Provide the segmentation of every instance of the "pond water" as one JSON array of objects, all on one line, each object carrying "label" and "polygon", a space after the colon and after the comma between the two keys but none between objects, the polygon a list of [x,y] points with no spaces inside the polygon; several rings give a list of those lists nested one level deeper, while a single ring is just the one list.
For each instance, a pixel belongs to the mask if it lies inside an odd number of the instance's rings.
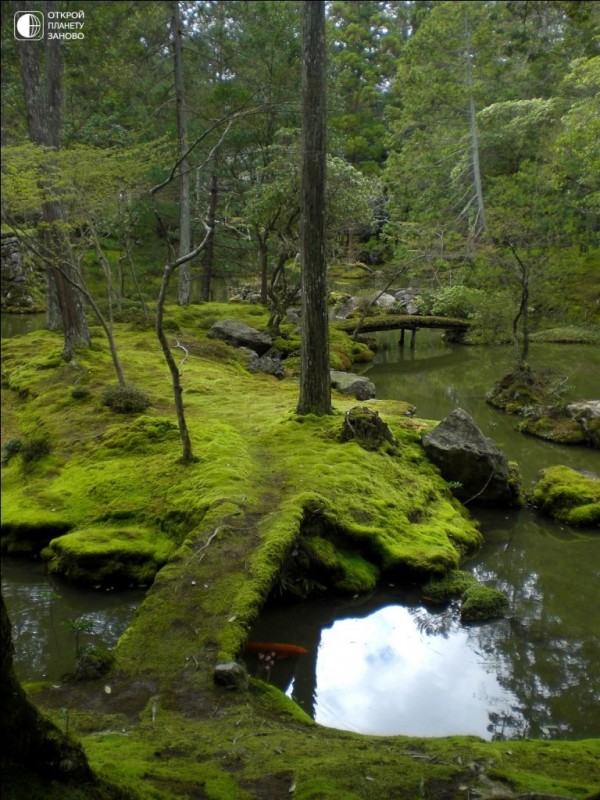
[{"label": "pond water", "polygon": [[26,682],[43,680],[58,681],[64,674],[73,670],[75,665],[76,637],[72,623],[76,620],[89,622],[89,631],[80,633],[79,648],[90,646],[112,649],[129,624],[145,593],[140,589],[116,592],[94,591],[80,589],[47,574],[43,562],[3,555],[2,560],[2,591],[12,626],[13,641],[15,648],[15,667],[20,680]]},{"label": "pond water", "polygon": [[46,315],[42,313],[37,313],[33,314],[0,314],[0,331],[1,339],[24,335],[30,332],[43,328],[46,321]]},{"label": "pond water", "polygon": [[[527,509],[516,511],[474,511],[486,539],[483,548],[463,565],[483,581],[506,591],[510,599],[509,618],[480,625],[462,626],[457,604],[443,608],[425,607],[416,592],[391,586],[373,596],[346,601],[317,601],[293,607],[266,609],[249,636],[256,641],[291,642],[308,648],[308,655],[276,662],[267,675],[263,662],[248,653],[247,662],[253,672],[269,678],[323,725],[371,734],[440,735],[474,734],[487,739],[538,738],[577,738],[600,735],[600,621],[596,613],[600,580],[600,531],[589,529],[568,529]],[[436,331],[419,331],[415,351],[398,348],[398,333],[378,334],[378,356],[363,372],[375,383],[378,397],[406,400],[416,405],[418,416],[439,420],[458,406],[472,414],[486,435],[492,436],[519,465],[527,486],[540,469],[557,463],[600,472],[600,453],[589,448],[557,446],[515,432],[515,420],[485,404],[484,395],[513,362],[510,348],[471,348],[444,344]],[[529,360],[535,368],[554,368],[569,375],[569,397],[575,400],[599,396],[600,349],[591,346],[535,345]]]}]

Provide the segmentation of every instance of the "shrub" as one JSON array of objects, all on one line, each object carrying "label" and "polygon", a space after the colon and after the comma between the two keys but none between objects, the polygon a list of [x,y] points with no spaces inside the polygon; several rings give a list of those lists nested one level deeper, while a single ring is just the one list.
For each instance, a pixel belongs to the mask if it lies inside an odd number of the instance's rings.
[{"label": "shrub", "polygon": [[431,304],[431,314],[439,316],[462,317],[471,317],[479,308],[485,298],[485,292],[479,289],[474,289],[460,284],[455,285],[442,288],[433,298]]},{"label": "shrub", "polygon": [[144,391],[134,386],[127,385],[123,387],[117,386],[110,386],[105,389],[102,394],[102,404],[106,406],[116,413],[137,413],[146,410],[151,404],[151,400],[148,394]]}]

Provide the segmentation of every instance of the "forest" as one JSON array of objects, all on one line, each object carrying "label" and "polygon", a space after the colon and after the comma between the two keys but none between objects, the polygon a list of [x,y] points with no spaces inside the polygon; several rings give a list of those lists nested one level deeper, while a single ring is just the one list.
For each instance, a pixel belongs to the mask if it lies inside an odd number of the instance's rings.
[{"label": "forest", "polygon": [[[2,755],[3,797],[77,800],[424,798],[593,798],[600,787],[597,649],[598,634],[589,618],[600,521],[600,402],[594,382],[600,331],[600,2],[564,0],[164,0],[2,1],[2,317],[36,322],[2,341],[2,557],[35,560],[53,578],[95,593],[144,589],[134,619],[108,648],[96,646],[93,625],[85,615],[65,621],[76,648],[73,670],[55,678],[18,679],[20,629],[3,576],[2,620],[3,736],[13,743]],[[480,649],[514,649],[514,676],[497,681],[520,702],[520,713],[488,714],[487,727],[418,734],[323,723],[315,715],[318,638],[301,639],[302,621],[290,623],[282,640],[254,641],[264,609],[330,598],[367,605],[381,589],[406,592],[451,616],[435,618],[445,637],[494,620],[506,637]],[[565,576],[581,582],[578,601],[559,578],[515,557],[515,589],[498,565],[512,538],[484,566],[463,566],[493,542],[501,518],[554,540],[585,542],[585,555],[564,557]],[[534,632],[517,597],[535,579],[547,582],[543,618],[572,620],[571,654],[541,656],[540,641],[563,635]],[[485,374],[481,405],[499,416],[481,430],[456,401],[444,412],[427,395],[459,395],[445,368],[459,357],[465,385]],[[433,454],[435,432],[450,420],[487,452],[474,467]],[[280,662],[311,664],[313,699],[303,702],[275,678]],[[419,348],[430,347],[440,368],[418,395]],[[561,689],[543,689],[545,659],[560,661]],[[390,346],[402,367],[388,390]],[[43,604],[56,634],[51,592]]]}]

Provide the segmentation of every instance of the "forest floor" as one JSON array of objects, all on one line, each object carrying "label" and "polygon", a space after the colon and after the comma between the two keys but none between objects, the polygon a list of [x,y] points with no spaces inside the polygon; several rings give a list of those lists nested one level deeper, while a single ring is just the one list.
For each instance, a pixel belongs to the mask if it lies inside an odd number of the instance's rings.
[{"label": "forest floor", "polygon": [[[148,392],[154,404],[142,414],[116,415],[100,403],[103,389],[114,381],[106,343],[95,330],[92,348],[67,365],[60,360],[61,338],[44,330],[6,343],[3,352],[3,440],[46,441],[31,462],[14,455],[3,469],[3,546],[16,551],[54,532],[55,539],[45,553],[52,570],[99,586],[114,578],[143,581],[149,570],[157,573],[143,603],[117,647],[114,669],[100,680],[29,687],[35,702],[82,741],[93,768],[104,778],[131,789],[132,798],[237,800],[411,798],[513,797],[526,793],[587,799],[600,787],[600,740],[487,742],[475,737],[424,738],[364,736],[321,727],[274,687],[252,677],[244,691],[214,685],[215,665],[240,659],[250,626],[272,590],[295,575],[284,571],[296,544],[315,520],[336,539],[331,567],[336,589],[354,592],[373,588],[383,575],[411,582],[456,567],[465,553],[481,544],[481,534],[421,451],[420,436],[432,423],[406,416],[407,403],[370,401],[390,427],[397,445],[384,451],[367,451],[354,442],[342,442],[339,435],[344,413],[358,401],[336,395],[331,417],[296,416],[298,381],[248,373],[237,351],[205,335],[216,318],[237,317],[259,328],[265,322],[258,308],[207,305],[188,309],[168,309],[173,336],[188,352],[181,351],[185,403],[196,461],[182,466],[169,375],[153,332],[136,323],[118,325],[116,336],[127,380]],[[311,547],[325,559],[323,542],[312,536]]]}]

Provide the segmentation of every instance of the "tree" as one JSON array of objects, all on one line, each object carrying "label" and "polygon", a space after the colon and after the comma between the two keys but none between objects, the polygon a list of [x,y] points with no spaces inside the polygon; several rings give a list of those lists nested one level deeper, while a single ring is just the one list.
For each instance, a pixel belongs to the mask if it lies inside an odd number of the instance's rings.
[{"label": "tree", "polygon": [[[68,239],[63,230],[64,214],[60,203],[46,186],[42,208],[46,226],[46,249],[54,255],[48,273],[47,312],[48,327],[55,330],[62,328],[64,336],[63,358],[71,360],[77,345],[89,345],[89,334],[81,293],[77,290],[78,268],[73,259]],[[28,126],[29,137],[34,144],[59,150],[62,99],[61,84],[63,65],[58,39],[46,39],[44,43],[45,51],[43,86],[40,65],[40,42],[18,42],[18,53]],[[46,12],[52,12],[57,4],[53,2],[46,2]],[[25,10],[20,3],[13,3],[14,11]],[[47,185],[44,177],[42,187]]]},{"label": "tree", "polygon": [[301,223],[302,305],[302,332],[300,386],[300,396],[297,410],[299,414],[315,414],[319,416],[331,413],[331,393],[329,363],[325,221],[326,141],[326,74],[325,3],[321,0],[305,0],[303,7],[303,72],[302,119]]},{"label": "tree", "polygon": [[[171,33],[174,58],[174,71],[178,150],[178,154],[181,159],[179,173],[179,258],[189,253],[191,242],[190,174],[189,160],[186,154],[188,149],[183,69],[182,26],[178,0],[173,0],[171,12]],[[191,282],[190,263],[185,261],[179,270],[178,293],[178,303],[183,306],[189,305],[190,299]]]}]

